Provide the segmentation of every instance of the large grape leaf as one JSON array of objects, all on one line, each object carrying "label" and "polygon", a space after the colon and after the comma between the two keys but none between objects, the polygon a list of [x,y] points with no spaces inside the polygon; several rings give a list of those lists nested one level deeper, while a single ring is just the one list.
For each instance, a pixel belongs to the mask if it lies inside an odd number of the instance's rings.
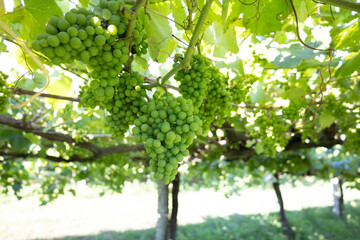
[{"label": "large grape leaf", "polygon": [[350,51],[355,51],[359,49],[360,41],[360,20],[354,24],[346,28],[339,30],[341,31],[336,31],[336,29],[330,32],[333,37],[333,42],[335,45],[335,49],[338,49]]},{"label": "large grape leaf", "polygon": [[[54,80],[46,89],[46,93],[53,94],[63,96],[71,96],[71,86],[72,80],[68,77],[63,74],[64,73],[58,72],[56,71],[53,75],[52,73],[51,79]],[[59,100],[55,99],[47,98],[46,101],[51,104],[52,104],[54,109],[65,107],[66,103],[66,101]]]},{"label": "large grape leaf", "polygon": [[[169,43],[173,40],[172,33],[172,29],[170,25],[168,20],[162,16],[148,10],[148,13],[145,17],[145,27],[147,31],[148,35],[148,40],[150,48],[150,55],[153,60],[159,62],[164,61],[164,58],[159,59],[159,53],[165,54],[169,56],[174,49],[169,47]],[[151,9],[165,16],[166,16],[171,12],[169,3],[162,2],[164,3],[151,4]]]},{"label": "large grape leaf", "polygon": [[323,129],[324,128],[330,127],[334,122],[337,119],[331,114],[332,113],[328,111],[324,111],[320,116],[319,120],[321,128]]},{"label": "large grape leaf", "polygon": [[243,5],[244,10],[243,17],[243,25],[251,30],[251,32],[257,34],[264,35],[281,30],[284,21],[280,21],[279,17],[284,13],[287,12],[288,8],[284,1],[278,0],[265,0],[263,1],[257,1],[253,4],[249,5]]},{"label": "large grape leaf", "polygon": [[236,37],[235,26],[231,24],[225,33],[222,26],[223,25],[217,22],[214,22],[213,24],[215,32],[215,37],[216,35],[215,41],[214,56],[217,57],[224,57],[227,52],[237,53],[239,50]]},{"label": "large grape leaf", "polygon": [[341,76],[347,76],[351,74],[355,71],[360,69],[360,64],[359,66],[360,58],[360,53],[352,53],[346,57],[344,62],[341,66],[340,69],[339,67],[335,73],[335,75],[336,77]]},{"label": "large grape leaf", "polygon": [[[174,0],[172,1],[170,6],[173,18],[174,18],[174,21],[180,24],[184,25],[186,21],[187,17],[187,15],[184,7],[181,2],[182,1]],[[183,29],[177,24],[174,25],[180,30]]]},{"label": "large grape leaf", "polygon": [[292,44],[290,47],[277,49],[278,52],[279,50],[279,55],[272,61],[270,62],[282,68],[288,68],[297,66],[302,60],[306,59],[310,59],[314,58],[314,57],[324,53],[324,52],[319,51],[315,51],[297,43],[298,44]]},{"label": "large grape leaf", "polygon": [[35,39],[37,35],[44,32],[44,28],[46,23],[50,18],[51,16],[56,15],[61,15],[62,11],[61,10],[54,0],[24,0],[25,6],[12,13],[0,18],[1,20],[6,21],[10,26],[10,24],[18,23],[22,24],[20,31],[22,38],[27,40],[31,40]]}]

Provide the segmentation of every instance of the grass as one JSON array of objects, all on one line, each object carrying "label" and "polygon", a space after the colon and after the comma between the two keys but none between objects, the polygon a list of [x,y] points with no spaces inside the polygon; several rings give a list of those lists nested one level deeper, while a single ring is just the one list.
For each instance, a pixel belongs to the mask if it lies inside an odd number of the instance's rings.
[{"label": "grass", "polygon": [[[278,213],[271,213],[262,215],[258,214],[248,215],[240,215],[236,214],[223,218],[207,218],[204,223],[196,224],[189,224],[178,228],[177,240],[191,240],[195,239],[200,240],[287,240],[281,231],[278,219]],[[299,211],[289,211],[287,214],[295,232],[295,240],[356,240],[360,239],[360,200],[346,206],[347,211],[349,212],[346,216],[346,222],[333,215],[330,207],[326,207],[310,208]],[[148,229],[146,230],[132,230],[123,232],[109,231],[94,235],[71,237],[58,238],[55,240],[110,240],[114,239],[121,240],[153,240],[155,229]]]},{"label": "grass", "polygon": [[[123,194],[107,194],[100,198],[96,189],[78,189],[78,196],[74,197],[70,195],[63,196],[46,206],[39,207],[38,196],[31,196],[18,201],[10,197],[0,198],[0,240],[43,239],[92,239],[127,239],[153,239],[157,215],[156,209],[157,203],[156,189],[153,185],[131,184],[124,188]],[[179,225],[178,240],[212,240],[243,239],[250,240],[254,239],[259,240],[265,239],[278,240],[284,239],[277,216],[278,206],[274,192],[270,189],[244,189],[239,196],[233,196],[227,199],[221,192],[215,192],[211,189],[202,189],[198,191],[186,190],[180,192],[178,221]],[[360,240],[360,234],[357,229],[360,229],[360,191],[345,189],[345,194],[347,217],[345,223],[333,216],[330,207],[332,203],[332,184],[320,182],[312,186],[298,185],[294,187],[287,185],[282,187],[283,196],[289,219],[297,233],[297,240],[303,239],[310,240]]]}]

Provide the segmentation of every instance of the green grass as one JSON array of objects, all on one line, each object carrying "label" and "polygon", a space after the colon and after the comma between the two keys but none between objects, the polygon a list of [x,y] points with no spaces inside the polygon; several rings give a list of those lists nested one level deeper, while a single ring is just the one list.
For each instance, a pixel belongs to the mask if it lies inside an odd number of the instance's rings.
[{"label": "green grass", "polygon": [[[279,220],[276,212],[268,214],[239,215],[235,214],[227,217],[207,218],[204,223],[196,224],[190,224],[183,226],[179,226],[178,231],[177,240],[273,240],[286,240],[287,238],[282,234]],[[360,240],[360,201],[355,201],[346,205],[346,220],[344,221],[335,216],[332,212],[330,207],[324,207],[310,208],[299,211],[288,211],[287,215],[295,233],[295,240]],[[72,237],[56,238],[56,240],[111,240],[115,239],[120,240],[153,240],[155,232],[154,228],[145,230],[132,230],[123,232],[109,231],[94,235]]]},{"label": "green grass", "polygon": [[[29,192],[29,196],[19,201],[12,197],[0,197],[0,240],[59,239],[137,239],[153,239],[157,216],[157,198],[156,187],[149,183],[145,184],[133,183],[126,185],[123,194],[114,194],[106,193],[103,197],[99,197],[99,189],[78,187],[77,197],[68,194],[45,206],[39,206],[39,196],[33,195]],[[182,189],[179,195],[179,210],[178,221],[179,225],[178,240],[234,239],[259,240],[267,239],[276,240],[284,239],[277,216],[279,207],[273,189],[241,189],[241,194],[225,198],[223,193],[216,192],[212,189],[202,189],[198,191]],[[333,216],[330,207],[333,201],[331,184],[318,181],[315,185],[307,186],[301,184],[281,186],[285,205],[290,221],[297,232],[297,240],[320,240],[324,239],[333,240],[360,240],[357,236],[356,229],[360,229],[359,223],[360,191],[346,188],[345,195],[347,216],[346,225]]]}]

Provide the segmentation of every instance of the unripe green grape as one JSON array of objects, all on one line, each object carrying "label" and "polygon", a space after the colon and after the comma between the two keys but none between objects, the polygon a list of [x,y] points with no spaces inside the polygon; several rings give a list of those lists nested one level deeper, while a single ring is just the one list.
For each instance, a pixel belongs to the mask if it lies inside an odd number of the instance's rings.
[{"label": "unripe green grape", "polygon": [[115,12],[118,10],[119,10],[119,6],[117,1],[109,1],[108,4],[108,9],[109,7],[110,11]]},{"label": "unripe green grape", "polygon": [[54,47],[55,47],[59,46],[60,42],[58,38],[56,36],[52,35],[50,35],[49,37],[48,35],[47,41],[49,45],[49,46]]},{"label": "unripe green grape", "polygon": [[59,46],[57,47],[56,47],[54,51],[55,51],[55,53],[58,57],[62,57],[65,56],[66,52],[65,48],[63,46]]},{"label": "unripe green grape", "polygon": [[97,26],[96,28],[95,26],[95,33],[98,35],[102,35],[104,31],[104,30],[101,26]]},{"label": "unripe green grape", "polygon": [[97,55],[99,50],[97,49],[99,48],[97,48],[93,46],[94,47],[90,47],[88,50],[91,56],[96,56]]},{"label": "unripe green grape", "polygon": [[105,95],[111,97],[114,95],[114,91],[115,92],[113,87],[108,86],[108,87],[105,88]]},{"label": "unripe green grape", "polygon": [[70,37],[77,37],[78,35],[78,29],[73,26],[72,26],[67,29],[67,33],[68,33]]},{"label": "unripe green grape", "polygon": [[87,26],[86,29],[86,33],[91,36],[95,34],[95,28],[92,26]]},{"label": "unripe green grape", "polygon": [[32,49],[36,51],[41,52],[42,50],[42,46],[40,45],[40,41],[38,40],[34,40],[32,43]]},{"label": "unripe green grape", "polygon": [[112,14],[110,10],[108,9],[103,9],[102,12],[102,16],[105,20],[109,20],[111,18]]},{"label": "unripe green grape", "polygon": [[110,34],[112,35],[116,35],[118,33],[117,28],[115,25],[109,25],[107,29]]},{"label": "unripe green grape", "polygon": [[75,24],[77,21],[77,14],[71,12],[67,12],[66,14],[65,12],[65,19],[71,24]]},{"label": "unripe green grape", "polygon": [[70,37],[68,33],[66,32],[59,32],[57,35],[57,36],[62,44],[64,44],[69,43],[70,39]]},{"label": "unripe green grape", "polygon": [[87,20],[86,16],[82,14],[78,14],[77,17],[77,21],[76,23],[81,26],[84,25],[86,25]]},{"label": "unripe green grape", "polygon": [[58,25],[58,21],[61,19],[57,16],[52,16],[49,21],[50,24],[55,27]]},{"label": "unripe green grape", "polygon": [[93,45],[93,41],[92,40],[88,38],[89,39],[85,39],[84,42],[83,42],[86,47],[89,48]]},{"label": "unripe green grape", "polygon": [[82,51],[80,54],[80,56],[81,60],[85,61],[89,60],[90,56],[90,53],[87,51]]},{"label": "unripe green grape", "polygon": [[62,62],[62,58],[58,57],[55,56],[55,57],[51,59],[51,62],[55,65],[60,65]]},{"label": "unripe green grape", "polygon": [[104,52],[102,55],[103,60],[106,62],[111,62],[113,60],[113,56],[111,52]]},{"label": "unripe green grape", "polygon": [[101,46],[105,44],[106,40],[104,36],[103,35],[99,35],[95,37],[94,41],[96,46]]},{"label": "unripe green grape", "polygon": [[80,29],[78,32],[78,38],[79,36],[80,40],[84,40],[88,38],[88,36],[85,30],[84,29]]},{"label": "unripe green grape", "polygon": [[58,32],[57,28],[52,25],[47,25],[45,28],[46,33],[53,35],[57,34]]},{"label": "unripe green grape", "polygon": [[52,58],[56,57],[55,56],[54,48],[50,47],[43,48],[43,51],[42,51],[44,55],[51,59]]},{"label": "unripe green grape", "polygon": [[80,39],[77,37],[72,37],[70,40],[70,45],[71,47],[76,49],[81,47],[82,43]]},{"label": "unripe green grape", "polygon": [[90,22],[93,27],[97,27],[101,25],[101,21],[100,18],[99,18],[95,16],[91,18],[90,21]]},{"label": "unripe green grape", "polygon": [[60,29],[62,31],[66,31],[70,25],[70,23],[66,20],[64,19],[60,19],[58,22],[57,26],[59,30]]}]

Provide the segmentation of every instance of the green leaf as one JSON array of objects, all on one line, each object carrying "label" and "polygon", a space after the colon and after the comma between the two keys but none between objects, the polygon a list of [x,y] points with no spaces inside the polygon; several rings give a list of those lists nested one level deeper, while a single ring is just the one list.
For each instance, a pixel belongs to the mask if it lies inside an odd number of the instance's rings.
[{"label": "green leaf", "polygon": [[17,86],[18,87],[28,90],[33,90],[37,88],[41,89],[42,88],[44,87],[47,81],[46,77],[42,74],[38,72],[34,72],[33,76],[33,80],[32,78],[27,78],[20,80]]},{"label": "green leaf", "polygon": [[326,111],[324,111],[320,116],[319,120],[321,128],[322,129],[329,127],[333,124],[336,119],[331,113],[332,112]]},{"label": "green leaf", "polygon": [[[145,15],[145,29],[147,29],[149,46],[150,46],[150,54],[151,58],[155,61],[159,61],[158,57],[160,52],[164,50],[165,47],[169,47],[168,44],[173,39],[172,34],[172,29],[167,19],[152,12],[148,11],[149,18]],[[170,14],[170,5],[167,3],[158,3],[152,5],[152,9],[164,15]],[[164,51],[170,55],[173,52],[168,52]]]},{"label": "green leaf", "polygon": [[254,4],[248,5],[243,5],[244,12],[243,17],[243,25],[251,30],[251,32],[256,34],[265,35],[275,32],[280,31],[285,21],[278,21],[279,17],[288,11],[287,6],[284,1],[276,0],[264,0]]},{"label": "green leaf", "polygon": [[335,73],[335,77],[344,76],[348,76],[354,72],[355,71],[360,69],[360,64],[359,66],[360,58],[360,53],[351,53],[353,54],[349,54],[345,59],[344,62],[341,66],[340,69],[339,67]]},{"label": "green leaf", "polygon": [[134,59],[135,62],[138,63],[141,67],[142,68],[145,70],[148,70],[149,66],[147,60],[144,58],[137,55],[136,55]]},{"label": "green leaf", "polygon": [[91,0],[79,0],[80,3],[83,8],[87,8],[90,1]]},{"label": "green leaf", "polygon": [[231,1],[228,7],[228,14],[224,28],[224,30],[227,30],[229,26],[235,22],[235,21],[239,20],[239,16],[242,11],[242,4],[239,2],[241,1]]},{"label": "green leaf", "polygon": [[250,94],[251,98],[251,102],[253,103],[257,103],[261,101],[264,97],[265,93],[265,90],[263,88],[263,84],[259,82],[255,82],[252,89],[251,90]]},{"label": "green leaf", "polygon": [[331,35],[333,36],[333,43],[335,43],[335,49],[339,49],[349,51],[359,50],[360,40],[360,20],[346,28],[341,30],[340,32],[334,30]]},{"label": "green leaf", "polygon": [[[297,43],[296,43],[287,48],[284,48],[276,49],[279,53],[276,58],[272,61],[270,62],[282,68],[289,68],[297,66],[302,60],[307,59],[311,59],[323,53],[325,52],[323,52],[315,51]],[[269,52],[269,54],[273,55],[275,53],[273,52]],[[270,57],[272,56],[267,56]]]},{"label": "green leaf", "polygon": [[257,142],[254,149],[257,154],[260,154],[264,152],[264,148],[262,142]]},{"label": "green leaf", "polygon": [[[65,0],[56,0],[57,5],[58,5],[63,13],[68,12],[70,9],[70,2]],[[85,5],[81,5],[85,8],[87,8],[87,4]],[[82,2],[81,0],[80,2]]]},{"label": "green leaf", "polygon": [[[171,1],[171,5],[170,6],[172,14],[174,21],[182,25],[184,25],[186,21],[187,17],[187,15],[184,7],[180,1],[174,0],[176,1]],[[175,24],[175,25],[178,30],[182,30],[182,26],[181,28],[178,24]]]},{"label": "green leaf", "polygon": [[241,59],[237,59],[237,60],[229,64],[228,66],[232,71],[233,72],[238,75],[244,76],[245,74],[243,66],[242,61]]},{"label": "green leaf", "polygon": [[[46,93],[64,96],[71,96],[71,86],[72,80],[68,77],[63,74],[64,73],[54,72],[56,73],[51,76],[51,79],[55,79],[46,89]],[[66,101],[55,99],[47,98],[46,101],[54,106],[52,107],[55,108],[61,108],[65,107],[66,103]]]},{"label": "green leaf", "polygon": [[22,26],[20,32],[23,39],[30,40],[35,39],[38,34],[45,32],[44,28],[46,23],[50,18],[51,16],[63,14],[61,10],[54,0],[24,0],[25,6],[21,9],[11,14],[5,16],[0,19],[7,21],[9,25],[17,22],[23,25]]},{"label": "green leaf", "polygon": [[223,29],[222,25],[216,22],[214,22],[213,27],[214,25],[215,33],[215,37],[216,35],[215,41],[214,56],[217,57],[223,58],[227,52],[236,53],[239,51],[239,50],[236,37],[236,33],[234,27],[234,25],[229,26],[229,27],[225,33]]},{"label": "green leaf", "polygon": [[296,99],[305,95],[306,93],[305,89],[297,87],[293,87],[291,88],[287,91],[285,93],[285,98],[291,100],[292,100]]}]

